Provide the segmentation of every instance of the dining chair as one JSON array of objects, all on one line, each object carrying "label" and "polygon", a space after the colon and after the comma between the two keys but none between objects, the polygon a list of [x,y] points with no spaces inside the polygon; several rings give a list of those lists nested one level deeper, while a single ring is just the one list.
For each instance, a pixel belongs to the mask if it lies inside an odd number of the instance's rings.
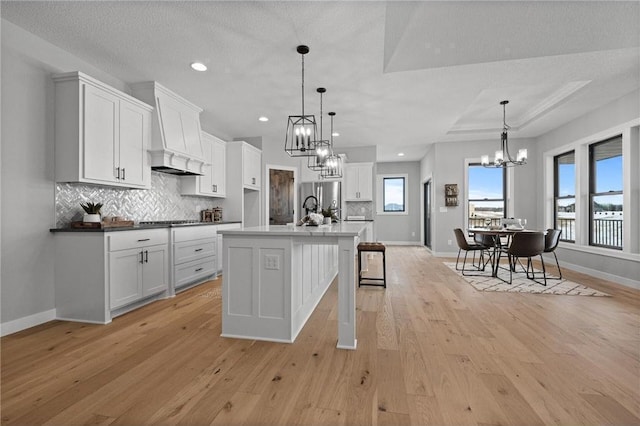
[{"label": "dining chair", "polygon": [[[465,272],[472,271],[485,271],[486,262],[484,262],[484,251],[489,249],[489,247],[483,244],[475,243],[469,243],[466,238],[461,228],[455,228],[454,232],[459,249],[456,264],[456,270],[461,271],[462,275],[468,276],[481,275],[484,274],[470,274]],[[468,253],[473,251],[473,258],[472,263],[473,269],[465,269]],[[465,254],[461,270],[458,266],[460,255],[464,249]],[[475,252],[480,251],[479,263],[475,266]]]},{"label": "dining chair", "polygon": [[[546,273],[544,261],[542,254],[545,248],[545,232],[527,232],[516,232],[512,238],[511,243],[506,251],[499,251],[498,263],[503,252],[507,253],[509,264],[509,280],[508,282],[497,275],[497,277],[508,284],[512,284],[513,273],[515,272],[515,263],[521,258],[527,258],[526,277],[536,282],[545,286],[547,285],[546,280]],[[535,279],[535,270],[533,266],[532,258],[539,255],[542,265],[542,272],[544,281],[542,282]]]},{"label": "dining chair", "polygon": [[557,229],[548,229],[545,238],[545,244],[544,253],[553,253],[556,263],[559,275],[558,279],[557,277],[547,277],[547,279],[555,279],[559,280],[562,279],[562,273],[559,264],[557,256],[555,252],[558,245],[561,234],[561,230]]}]

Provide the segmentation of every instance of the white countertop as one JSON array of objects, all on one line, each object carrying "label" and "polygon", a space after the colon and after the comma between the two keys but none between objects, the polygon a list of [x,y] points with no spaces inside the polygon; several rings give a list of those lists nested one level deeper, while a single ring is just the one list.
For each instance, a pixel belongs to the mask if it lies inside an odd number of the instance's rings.
[{"label": "white countertop", "polygon": [[336,224],[315,226],[275,225],[267,225],[226,230],[221,230],[217,233],[224,235],[245,235],[284,236],[355,236],[360,234],[366,226],[366,222],[341,222]]}]

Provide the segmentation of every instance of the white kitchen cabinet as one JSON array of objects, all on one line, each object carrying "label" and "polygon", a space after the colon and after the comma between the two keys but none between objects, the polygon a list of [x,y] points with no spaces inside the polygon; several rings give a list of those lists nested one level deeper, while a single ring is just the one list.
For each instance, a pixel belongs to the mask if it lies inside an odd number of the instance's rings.
[{"label": "white kitchen cabinet", "polygon": [[167,297],[169,293],[169,232],[167,228],[149,229],[103,232],[65,232],[55,233],[55,293],[57,318],[61,319],[99,323],[108,323],[114,317],[155,300]]},{"label": "white kitchen cabinet", "polygon": [[226,175],[226,198],[221,200],[220,206],[223,210],[223,220],[230,222],[242,222],[243,226],[259,226],[264,219],[261,212],[261,180],[260,176],[262,168],[261,150],[243,141],[228,141],[226,145],[226,156],[227,160]]},{"label": "white kitchen cabinet", "polygon": [[150,170],[147,157],[147,148],[149,143],[152,107],[80,72],[72,72],[53,76],[56,86],[55,115],[55,138],[56,142],[55,157],[55,177],[57,182],[78,182],[134,188],[150,188]]},{"label": "white kitchen cabinet", "polygon": [[204,174],[201,176],[189,176],[181,177],[181,193],[184,195],[196,195],[223,198],[226,196],[226,146],[225,142],[205,132],[202,132],[202,144],[204,156],[208,164],[204,169]]},{"label": "white kitchen cabinet", "polygon": [[261,185],[261,151],[258,149],[246,143],[242,144],[242,157],[243,179],[244,188],[250,189],[259,190]]},{"label": "white kitchen cabinet", "polygon": [[373,163],[345,163],[344,168],[345,194],[345,201],[372,201],[373,187]]},{"label": "white kitchen cabinet", "polygon": [[201,225],[197,226],[171,228],[171,239],[173,248],[172,279],[174,292],[188,288],[215,277],[217,273],[217,225]]},{"label": "white kitchen cabinet", "polygon": [[168,269],[169,259],[166,230],[158,232],[150,231],[136,231],[135,240],[127,237],[134,235],[113,235],[108,238],[120,241],[110,241],[109,262],[110,309],[113,310],[168,289]]}]

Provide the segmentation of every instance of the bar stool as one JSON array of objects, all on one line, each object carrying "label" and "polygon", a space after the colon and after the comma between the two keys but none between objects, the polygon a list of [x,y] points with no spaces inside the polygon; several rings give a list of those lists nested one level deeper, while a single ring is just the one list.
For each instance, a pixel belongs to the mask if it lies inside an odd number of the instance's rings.
[{"label": "bar stool", "polygon": [[[377,286],[382,286],[386,289],[386,263],[385,252],[386,248],[384,244],[379,242],[362,242],[357,245],[358,257],[358,286],[364,285]],[[372,252],[382,253],[383,273],[382,278],[362,278],[362,270],[361,253]],[[382,281],[382,284],[368,283],[363,281]]]}]

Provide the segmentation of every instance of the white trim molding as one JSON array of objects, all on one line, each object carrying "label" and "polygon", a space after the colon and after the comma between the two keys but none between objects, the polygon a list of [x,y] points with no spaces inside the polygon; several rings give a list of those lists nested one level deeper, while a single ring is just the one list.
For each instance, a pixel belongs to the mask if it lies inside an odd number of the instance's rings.
[{"label": "white trim molding", "polygon": [[50,310],[41,312],[0,324],[0,335],[5,336],[11,334],[36,326],[56,319],[56,309],[52,309]]}]

